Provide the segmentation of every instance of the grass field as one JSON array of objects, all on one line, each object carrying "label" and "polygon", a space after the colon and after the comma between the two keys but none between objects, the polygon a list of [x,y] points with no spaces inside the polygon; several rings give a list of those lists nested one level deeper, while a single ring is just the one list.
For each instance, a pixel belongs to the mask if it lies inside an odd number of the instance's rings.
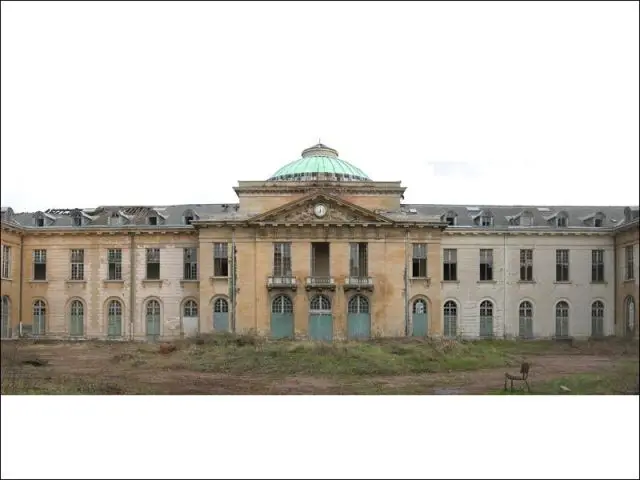
[{"label": "grass field", "polygon": [[211,335],[196,339],[174,342],[175,351],[164,353],[159,345],[112,342],[6,341],[2,343],[2,394],[503,394],[504,372],[517,373],[521,362],[525,360],[531,364],[530,381],[534,394],[624,394],[637,392],[638,366],[638,342],[618,339],[568,344],[548,341],[488,341],[466,342],[450,340],[382,339],[365,342],[324,344],[265,340],[255,336]]}]

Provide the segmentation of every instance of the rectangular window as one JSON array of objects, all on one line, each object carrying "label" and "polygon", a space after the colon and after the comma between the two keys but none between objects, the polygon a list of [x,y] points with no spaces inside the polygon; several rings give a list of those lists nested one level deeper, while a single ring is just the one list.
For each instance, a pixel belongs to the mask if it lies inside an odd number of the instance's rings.
[{"label": "rectangular window", "polygon": [[350,277],[368,277],[368,244],[363,242],[364,243],[350,243]]},{"label": "rectangular window", "polygon": [[47,251],[43,249],[34,250],[33,255],[33,279],[43,281],[47,279],[47,272],[46,255]]},{"label": "rectangular window", "polygon": [[198,280],[197,255],[197,248],[183,248],[184,268],[184,280]]},{"label": "rectangular window", "polygon": [[493,281],[493,249],[480,249],[480,281]]},{"label": "rectangular window", "polygon": [[292,243],[273,243],[274,250],[273,263],[273,275],[277,277],[288,277],[292,276],[291,244]]},{"label": "rectangular window", "polygon": [[229,273],[228,243],[214,243],[214,277],[228,277]]},{"label": "rectangular window", "polygon": [[568,226],[567,218],[563,216],[559,216],[561,217],[557,217],[557,227],[561,227],[563,228]]},{"label": "rectangular window", "polygon": [[635,278],[634,267],[634,255],[633,246],[626,246],[625,249],[625,280],[631,280]]},{"label": "rectangular window", "polygon": [[71,249],[71,280],[84,280],[84,249]]},{"label": "rectangular window", "polygon": [[108,280],[122,280],[122,249],[108,249]]},{"label": "rectangular window", "polygon": [[11,247],[7,245],[2,245],[2,253],[1,274],[1,278],[10,279],[11,251]]},{"label": "rectangular window", "polygon": [[489,215],[482,215],[481,218],[481,226],[486,227],[493,226],[493,216]]},{"label": "rectangular window", "polygon": [[427,278],[427,244],[421,243],[419,244],[413,244],[412,278]]},{"label": "rectangular window", "polygon": [[592,250],[592,266],[591,281],[594,283],[599,283],[604,282],[605,278],[604,269],[604,250],[600,249],[596,250]]},{"label": "rectangular window", "polygon": [[526,281],[530,282],[533,281],[533,249],[520,249],[520,281]]},{"label": "rectangular window", "polygon": [[556,282],[569,282],[569,250],[565,249],[556,250]]},{"label": "rectangular window", "polygon": [[147,248],[146,251],[146,279],[151,280],[160,280],[160,248]]},{"label": "rectangular window", "polygon": [[443,271],[444,277],[443,276],[444,281],[457,281],[457,249],[444,249],[444,257],[443,261],[444,273]]}]

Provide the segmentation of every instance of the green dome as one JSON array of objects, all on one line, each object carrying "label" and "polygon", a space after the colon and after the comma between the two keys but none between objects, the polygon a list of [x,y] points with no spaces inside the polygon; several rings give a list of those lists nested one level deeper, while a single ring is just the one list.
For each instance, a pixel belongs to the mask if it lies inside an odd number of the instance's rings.
[{"label": "green dome", "polygon": [[338,158],[338,152],[320,143],[312,147],[308,148],[302,152],[302,158],[288,164],[281,168],[270,177],[267,181],[316,181],[320,180],[347,181],[370,181],[369,177],[361,170],[347,162]]}]

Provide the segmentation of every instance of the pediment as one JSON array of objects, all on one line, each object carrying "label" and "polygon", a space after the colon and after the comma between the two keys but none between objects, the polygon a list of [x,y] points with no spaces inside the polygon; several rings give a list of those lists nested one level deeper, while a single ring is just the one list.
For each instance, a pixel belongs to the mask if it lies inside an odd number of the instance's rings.
[{"label": "pediment", "polygon": [[[338,198],[323,194],[317,194],[287,204],[249,219],[249,223],[274,223],[307,224],[311,223],[318,224],[361,224],[365,223],[384,224],[393,224],[392,220],[374,212]],[[319,216],[316,211],[317,205],[323,205],[326,209],[324,215]]]}]

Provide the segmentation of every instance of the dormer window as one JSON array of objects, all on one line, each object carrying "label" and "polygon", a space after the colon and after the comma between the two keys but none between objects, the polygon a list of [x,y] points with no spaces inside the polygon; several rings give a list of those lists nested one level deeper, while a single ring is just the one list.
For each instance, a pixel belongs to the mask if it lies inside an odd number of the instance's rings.
[{"label": "dormer window", "polygon": [[185,225],[191,225],[193,221],[197,220],[197,214],[191,209],[187,209],[183,214],[183,220]]},{"label": "dormer window", "polygon": [[480,225],[484,227],[488,227],[493,226],[493,216],[489,214],[482,214],[480,218]]},{"label": "dormer window", "polygon": [[78,227],[82,226],[82,217],[79,215],[74,215],[72,218],[72,222],[73,226]]},{"label": "dormer window", "polygon": [[43,217],[37,217],[35,220],[35,226],[38,227],[43,227],[45,226],[45,222]]},{"label": "dormer window", "polygon": [[108,223],[110,226],[114,226],[121,225],[122,223],[122,219],[119,213],[115,212],[113,212],[109,215],[108,219]]},{"label": "dormer window", "polygon": [[603,225],[603,219],[601,218],[595,218],[594,221],[594,226],[597,227],[602,227]]},{"label": "dormer window", "polygon": [[150,216],[149,218],[148,216],[148,221],[149,225],[156,226],[158,225],[158,217],[156,216]]},{"label": "dormer window", "polygon": [[445,223],[450,226],[455,226],[457,223],[457,215],[454,211],[450,211],[446,213],[442,215],[442,217]]},{"label": "dormer window", "polygon": [[531,213],[529,212],[523,212],[520,217],[519,220],[519,224],[522,226],[532,226],[533,224],[533,217]]},{"label": "dormer window", "polygon": [[559,215],[556,219],[556,226],[562,228],[567,227],[568,225],[568,218],[564,215]]}]

